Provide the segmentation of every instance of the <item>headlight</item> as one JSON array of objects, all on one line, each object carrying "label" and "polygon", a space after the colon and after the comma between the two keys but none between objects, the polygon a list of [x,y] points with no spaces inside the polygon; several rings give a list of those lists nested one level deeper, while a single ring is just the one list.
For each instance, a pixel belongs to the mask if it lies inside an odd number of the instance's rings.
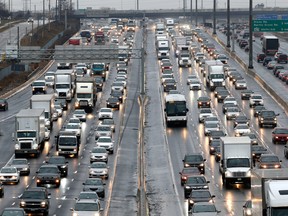
[{"label": "headlight", "polygon": [[25,201],[21,201],[20,204],[21,207],[23,207],[27,204],[26,203]]},{"label": "headlight", "polygon": [[41,207],[45,207],[46,206],[46,202],[42,201],[41,203]]},{"label": "headlight", "polygon": [[249,170],[246,175],[247,177],[251,177],[251,171]]},{"label": "headlight", "polygon": [[280,168],[280,166],[281,165],[278,164],[274,165],[274,168]]},{"label": "headlight", "polygon": [[20,148],[19,144],[15,144],[15,149],[17,150],[21,149]]},{"label": "headlight", "polygon": [[232,177],[232,173],[230,171],[226,171],[225,173],[225,177]]},{"label": "headlight", "polygon": [[192,187],[188,186],[185,186],[186,189],[190,189]]},{"label": "headlight", "polygon": [[205,165],[202,163],[198,166],[203,167]]},{"label": "headlight", "polygon": [[61,168],[65,168],[67,166],[63,165],[62,164]]},{"label": "headlight", "polygon": [[32,149],[38,149],[38,144],[33,144]]},{"label": "headlight", "polygon": [[204,185],[206,186],[203,186],[204,189],[208,189],[208,185]]},{"label": "headlight", "polygon": [[267,165],[262,165],[261,163],[261,168],[267,168]]},{"label": "headlight", "polygon": [[190,205],[191,204],[194,204],[194,201],[193,200],[189,200]]},{"label": "headlight", "polygon": [[189,164],[185,164],[185,167],[189,167]]}]

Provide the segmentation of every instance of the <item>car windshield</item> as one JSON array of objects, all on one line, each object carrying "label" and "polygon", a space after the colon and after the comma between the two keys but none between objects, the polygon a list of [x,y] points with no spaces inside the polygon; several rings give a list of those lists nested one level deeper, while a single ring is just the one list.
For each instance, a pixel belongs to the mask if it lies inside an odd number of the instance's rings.
[{"label": "car windshield", "polygon": [[214,205],[206,205],[202,204],[204,205],[200,204],[202,205],[195,205],[193,208],[192,212],[196,213],[205,212],[216,212],[216,209]]},{"label": "car windshield", "polygon": [[78,199],[96,199],[94,200],[98,199],[99,199],[99,198],[96,192],[83,192],[79,194]]},{"label": "car windshield", "polygon": [[97,131],[110,131],[111,130],[110,127],[102,126],[98,126]]},{"label": "car windshield", "polygon": [[85,184],[90,185],[98,185],[102,184],[102,180],[100,179],[90,179],[92,178],[88,179],[85,181]]},{"label": "car windshield", "polygon": [[91,168],[107,168],[107,167],[106,163],[99,163],[95,162],[97,163],[92,163],[91,166]]},{"label": "car windshield", "polygon": [[10,210],[4,210],[1,215],[2,216],[25,216],[25,212],[24,214],[23,210],[16,210],[10,209],[12,210],[8,209]]},{"label": "car windshield", "polygon": [[59,157],[51,157],[50,159],[49,157],[48,163],[51,164],[65,164],[65,158]]},{"label": "car windshield", "polygon": [[201,108],[200,113],[211,113],[213,112],[209,109],[202,109]]},{"label": "car windshield", "polygon": [[201,176],[198,177],[194,176],[193,177],[189,177],[187,180],[187,184],[201,184],[206,183],[206,181],[205,177]]},{"label": "car windshield", "polygon": [[93,202],[94,203],[76,203],[75,206],[74,210],[77,211],[99,211],[99,209],[98,204]]},{"label": "car windshield", "polygon": [[276,156],[265,156],[261,157],[261,162],[279,162],[279,158]]},{"label": "car windshield", "polygon": [[262,99],[262,96],[252,96],[252,99]]},{"label": "car windshield", "polygon": [[107,153],[107,150],[104,148],[93,148],[92,151],[92,153]]},{"label": "car windshield", "polygon": [[11,167],[12,168],[8,167],[4,167],[1,169],[1,173],[15,173],[18,171],[16,169]]},{"label": "car windshield", "polygon": [[248,158],[230,158],[232,159],[227,159],[227,168],[240,167],[250,167],[250,162]]},{"label": "car windshield", "polygon": [[100,112],[112,112],[112,110],[110,109],[101,109]]},{"label": "car windshield", "polygon": [[48,166],[50,167],[40,167],[39,172],[40,173],[52,173],[53,174],[58,173],[58,168],[56,167],[52,167]]},{"label": "car windshield", "polygon": [[279,128],[275,129],[274,133],[277,134],[288,134],[288,128]]},{"label": "car windshield", "polygon": [[75,110],[74,113],[75,114],[82,114],[82,115],[87,113],[83,110],[77,109],[79,110]]},{"label": "car windshield", "polygon": [[235,129],[246,129],[250,128],[246,125],[239,125],[235,127],[237,128]]},{"label": "car windshield", "polygon": [[193,190],[191,194],[192,196],[191,197],[201,198],[210,197],[211,197],[210,192],[208,191],[203,191],[199,190],[201,191]]},{"label": "car windshield", "polygon": [[105,138],[107,137],[101,137],[96,141],[99,142],[112,142],[111,138],[107,138],[109,137]]},{"label": "car windshield", "polygon": [[43,82],[35,82],[31,85],[36,86],[45,86],[45,81]]},{"label": "car windshield", "polygon": [[20,197],[23,199],[45,199],[45,192],[39,191],[24,191],[23,195]]},{"label": "car windshield", "polygon": [[202,155],[186,155],[185,160],[187,162],[191,162],[189,161],[194,162],[203,162],[203,158]]},{"label": "car windshield", "polygon": [[79,126],[80,125],[74,124],[67,124],[65,129],[80,129]]},{"label": "car windshield", "polygon": [[11,164],[14,165],[18,165],[27,164],[27,160],[25,159],[14,159]]},{"label": "car windshield", "polygon": [[104,119],[102,123],[103,125],[106,124],[104,125],[109,125],[114,124],[114,121],[111,119]]}]

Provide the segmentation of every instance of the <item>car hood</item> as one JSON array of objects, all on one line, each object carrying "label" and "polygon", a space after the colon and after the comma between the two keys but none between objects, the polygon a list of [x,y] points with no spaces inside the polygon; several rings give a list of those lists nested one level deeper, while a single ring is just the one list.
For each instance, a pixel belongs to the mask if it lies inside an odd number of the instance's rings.
[{"label": "car hood", "polygon": [[91,156],[105,156],[106,155],[107,157],[107,154],[105,153],[91,153]]},{"label": "car hood", "polygon": [[98,211],[73,211],[74,214],[75,212],[77,216],[91,216],[89,215],[93,216],[91,215],[96,216],[100,216],[100,212]]},{"label": "car hood", "polygon": [[217,212],[200,212],[198,213],[192,213],[192,216],[217,216]]}]

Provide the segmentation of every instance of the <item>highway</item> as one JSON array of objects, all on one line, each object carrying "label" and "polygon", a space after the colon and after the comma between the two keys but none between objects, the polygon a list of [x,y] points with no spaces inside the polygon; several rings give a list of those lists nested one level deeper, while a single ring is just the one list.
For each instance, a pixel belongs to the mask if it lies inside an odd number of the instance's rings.
[{"label": "highway", "polygon": [[[145,169],[146,186],[150,215],[164,215],[168,216],[187,215],[187,201],[184,197],[183,188],[180,183],[179,173],[182,169],[184,154],[191,152],[201,152],[207,160],[205,177],[210,181],[209,189],[216,197],[214,198],[217,209],[222,211],[219,215],[240,215],[244,203],[251,198],[250,190],[239,186],[228,189],[223,188],[219,165],[209,153],[208,138],[204,136],[204,125],[198,123],[197,97],[205,95],[210,96],[213,108],[227,134],[234,137],[233,121],[227,121],[222,112],[222,104],[218,103],[211,91],[206,88],[205,79],[199,71],[199,67],[194,61],[192,68],[178,68],[177,60],[174,55],[174,48],[170,50],[170,58],[173,64],[174,77],[177,81],[177,88],[186,98],[188,102],[189,116],[187,127],[166,128],[163,106],[164,93],[160,80],[161,72],[155,46],[155,32],[153,28],[153,22],[149,21],[144,36],[141,29],[136,30],[134,48],[139,50],[145,37],[146,41],[144,45],[146,53],[145,58],[146,87],[145,124],[144,140],[145,146]],[[114,154],[109,156],[110,177],[106,182],[106,197],[100,201],[104,210],[103,215],[137,215],[137,202],[139,142],[138,132],[139,126],[139,108],[138,98],[140,91],[140,69],[141,63],[139,59],[130,59],[128,75],[128,84],[125,101],[121,106],[119,111],[114,111],[114,120],[116,124],[116,131],[113,137],[115,144]],[[116,76],[115,63],[111,63],[110,70],[102,92],[98,93],[96,108],[87,118],[87,122],[83,123],[80,153],[79,158],[68,158],[69,164],[69,172],[68,177],[62,179],[60,188],[49,188],[51,195],[50,215],[70,215],[77,196],[82,191],[83,183],[88,176],[89,157],[90,151],[95,144],[94,131],[99,121],[97,115],[99,108],[106,107],[106,100],[109,96],[112,82]],[[32,174],[21,178],[21,182],[17,185],[5,185],[5,195],[0,200],[0,212],[7,206],[19,206],[18,196],[28,187],[36,187],[35,178],[37,169],[43,164],[47,157],[56,153],[54,136],[58,133],[64,122],[71,116],[74,109],[72,101],[61,119],[54,123],[54,127],[49,141],[45,142],[45,148],[38,159],[29,159]],[[28,86],[24,90],[18,92],[8,99],[9,107],[8,111],[0,113],[0,127],[2,135],[0,139],[2,149],[0,153],[0,162],[1,168],[14,156],[14,143],[12,137],[14,131],[15,115],[22,109],[29,107],[29,100],[32,95],[32,88]],[[257,120],[253,115],[253,109],[249,107],[248,101],[241,101],[240,91],[235,89],[230,81],[226,79],[226,84],[232,96],[236,98],[242,113],[250,119],[252,129],[257,135],[259,142],[281,158],[283,167],[288,167],[288,163],[283,154],[283,145],[273,145],[271,139],[271,128],[259,128]],[[266,108],[280,114],[278,118],[278,126],[287,127],[288,118],[283,108],[251,77],[247,75],[242,67],[231,57],[228,64],[238,69],[246,80],[249,89],[261,94],[264,98],[264,103]],[[287,91],[287,86],[278,80],[266,68],[254,61],[255,71],[269,81],[271,86],[281,93]],[[186,83],[189,74],[197,74],[202,83],[200,91],[190,91]],[[236,53],[242,60],[247,61],[248,55],[235,44]],[[209,40],[215,44],[217,50],[223,54],[227,51],[208,34]],[[257,39],[254,43],[254,54],[259,53],[261,45]],[[219,39],[225,41],[225,36],[217,31]],[[288,45],[281,42],[281,50],[285,50]],[[57,70],[55,62],[48,70]],[[50,87],[49,92],[54,92]]]}]

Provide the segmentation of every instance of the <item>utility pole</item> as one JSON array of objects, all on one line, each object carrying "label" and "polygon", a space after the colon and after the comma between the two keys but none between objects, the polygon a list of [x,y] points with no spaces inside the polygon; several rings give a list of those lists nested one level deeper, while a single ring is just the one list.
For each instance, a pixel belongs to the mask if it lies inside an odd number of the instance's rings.
[{"label": "utility pole", "polygon": [[139,8],[139,0],[136,0],[136,9],[138,12]]},{"label": "utility pole", "polygon": [[49,12],[48,13],[48,23],[49,23],[48,27],[48,31],[52,30],[50,28],[50,17],[51,13],[50,15],[51,9],[50,0],[49,0],[48,7]]},{"label": "utility pole", "polygon": [[248,1],[250,2],[249,7],[249,63],[248,67],[249,69],[253,69],[253,36],[252,23],[253,7],[253,0]]},{"label": "utility pole", "polygon": [[196,11],[195,25],[197,28],[198,24],[198,0],[196,0],[195,13]]},{"label": "utility pole", "polygon": [[183,6],[184,18],[186,21],[186,0],[183,0]]},{"label": "utility pole", "polygon": [[193,14],[192,9],[192,0],[190,0],[190,23],[192,27],[192,12]]},{"label": "utility pole", "polygon": [[213,5],[213,35],[216,35],[216,0],[214,0]]},{"label": "utility pole", "polygon": [[44,32],[45,28],[44,30],[45,26],[45,0],[43,0],[43,13],[42,17],[43,15],[43,20],[42,33],[42,37],[44,37]]},{"label": "utility pole", "polygon": [[230,48],[231,47],[230,42],[230,0],[227,0],[227,43],[226,47]]}]

